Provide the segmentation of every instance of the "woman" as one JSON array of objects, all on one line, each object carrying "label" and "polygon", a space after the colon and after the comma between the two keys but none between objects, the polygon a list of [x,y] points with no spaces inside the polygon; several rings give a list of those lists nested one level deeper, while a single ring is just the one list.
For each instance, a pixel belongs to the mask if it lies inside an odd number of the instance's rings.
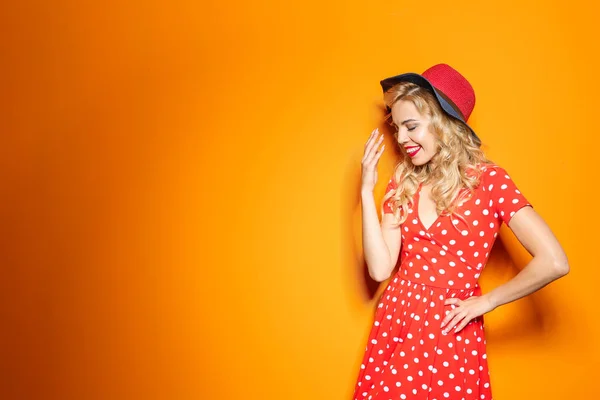
[{"label": "woman", "polygon": [[[475,103],[475,95],[469,82],[448,64],[436,64],[421,74],[407,73],[383,80],[384,100],[390,112],[387,116],[395,128],[394,138],[405,156],[395,169],[386,189],[380,223],[373,195],[377,177],[377,164],[383,152],[382,137],[376,128],[366,142],[362,168],[363,246],[370,277],[379,282],[392,278],[379,300],[355,388],[354,399],[427,399],[492,400],[482,315],[531,293],[570,272],[567,257],[551,230],[520,191],[505,169],[489,161],[482,152],[480,139],[466,123]],[[478,282],[502,223],[507,224],[534,259],[510,281],[482,295]],[[400,268],[391,276],[400,257]]]}]

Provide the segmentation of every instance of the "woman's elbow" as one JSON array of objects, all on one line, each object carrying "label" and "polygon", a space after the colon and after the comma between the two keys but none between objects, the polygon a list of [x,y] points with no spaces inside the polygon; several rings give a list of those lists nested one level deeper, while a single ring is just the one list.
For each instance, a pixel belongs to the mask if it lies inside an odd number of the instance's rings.
[{"label": "woman's elbow", "polygon": [[378,282],[382,282],[389,278],[390,275],[380,274],[370,274],[371,277],[374,281]]},{"label": "woman's elbow", "polygon": [[386,280],[391,276],[391,272],[386,269],[378,272],[371,271],[370,275],[373,280],[377,282],[382,282]]},{"label": "woman's elbow", "polygon": [[558,278],[562,277],[566,275],[570,272],[570,266],[566,256],[560,258],[554,259],[553,265],[553,269],[557,277]]}]

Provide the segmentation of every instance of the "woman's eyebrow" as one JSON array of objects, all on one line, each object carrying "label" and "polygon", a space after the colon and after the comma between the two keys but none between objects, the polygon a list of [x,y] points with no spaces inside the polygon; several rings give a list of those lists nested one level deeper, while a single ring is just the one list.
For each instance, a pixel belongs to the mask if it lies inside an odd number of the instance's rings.
[{"label": "woman's eyebrow", "polygon": [[[411,121],[415,121],[415,122],[418,120],[411,118],[408,119],[404,121],[399,125],[401,125],[405,124]],[[392,122],[393,124],[397,126],[397,125],[393,120]]]}]

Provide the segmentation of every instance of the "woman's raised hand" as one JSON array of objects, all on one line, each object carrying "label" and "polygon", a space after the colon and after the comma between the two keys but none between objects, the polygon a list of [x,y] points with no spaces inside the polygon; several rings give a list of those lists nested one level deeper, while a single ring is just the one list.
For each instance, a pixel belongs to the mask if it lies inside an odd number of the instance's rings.
[{"label": "woman's raised hand", "polygon": [[361,191],[373,191],[377,180],[377,167],[379,159],[385,148],[385,144],[379,148],[383,140],[383,134],[380,134],[377,127],[371,134],[365,145],[364,155],[362,161]]}]

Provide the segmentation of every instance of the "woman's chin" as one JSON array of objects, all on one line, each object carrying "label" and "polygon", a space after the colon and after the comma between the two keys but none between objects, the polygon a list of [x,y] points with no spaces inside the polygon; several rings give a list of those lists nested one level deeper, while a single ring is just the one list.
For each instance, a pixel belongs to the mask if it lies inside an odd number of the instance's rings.
[{"label": "woman's chin", "polygon": [[417,154],[413,157],[411,157],[409,156],[411,161],[413,164],[414,165],[422,165],[428,162],[430,160],[423,154]]}]

